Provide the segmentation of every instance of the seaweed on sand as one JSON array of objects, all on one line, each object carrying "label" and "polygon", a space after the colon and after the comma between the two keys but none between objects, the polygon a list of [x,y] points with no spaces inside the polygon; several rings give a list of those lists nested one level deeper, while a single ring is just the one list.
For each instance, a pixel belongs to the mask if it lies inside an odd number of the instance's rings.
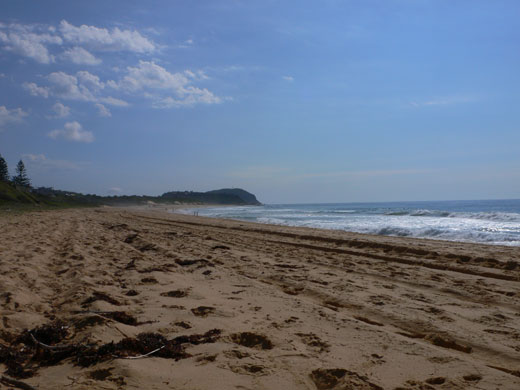
[{"label": "seaweed on sand", "polygon": [[55,366],[66,359],[70,359],[75,365],[86,367],[94,365],[108,360],[120,358],[129,359],[141,358],[149,356],[178,360],[187,358],[191,356],[186,350],[186,346],[208,343],[213,343],[219,339],[221,331],[214,329],[202,334],[179,336],[170,340],[157,333],[139,333],[136,338],[127,337],[117,342],[111,342],[98,346],[91,344],[68,344],[67,341],[74,326],[70,326],[61,321],[57,321],[31,330],[26,330],[17,336],[9,337],[8,345],[0,344],[0,362],[7,366],[6,374],[15,378],[27,378],[33,376],[41,366]]}]

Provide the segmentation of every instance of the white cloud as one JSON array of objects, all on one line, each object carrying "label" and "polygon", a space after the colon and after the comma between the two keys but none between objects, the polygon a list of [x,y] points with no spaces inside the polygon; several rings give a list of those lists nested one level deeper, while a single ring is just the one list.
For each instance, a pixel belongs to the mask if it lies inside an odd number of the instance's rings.
[{"label": "white cloud", "polygon": [[26,82],[22,84],[22,87],[28,91],[33,96],[41,96],[45,98],[48,98],[49,94],[49,89],[46,87],[41,87],[34,83],[30,83]]},{"label": "white cloud", "polygon": [[185,41],[177,46],[177,48],[179,48],[183,49],[191,47],[194,43],[193,39],[189,39]]},{"label": "white cloud", "polygon": [[194,72],[190,70],[185,70],[184,73],[185,75],[194,80],[208,80],[209,78],[205,72],[201,70],[198,70]]},{"label": "white cloud", "polygon": [[21,157],[33,162],[37,162],[46,160],[46,159],[45,155],[41,154],[35,155],[37,154],[23,154]]},{"label": "white cloud", "polygon": [[78,163],[70,161],[64,160],[54,160],[49,158],[43,154],[23,154],[22,157],[28,165],[34,168],[59,169],[64,169],[77,170],[82,168],[85,163]]},{"label": "white cloud", "polygon": [[446,97],[442,97],[424,101],[416,101],[410,102],[410,105],[416,107],[439,106],[452,105],[475,102],[479,98],[475,96],[448,96]]},{"label": "white cloud", "polygon": [[182,73],[170,73],[164,68],[152,62],[140,60],[138,67],[127,67],[127,75],[118,83],[114,82],[110,85],[114,88],[133,92],[148,89],[161,89],[182,90],[183,86],[187,85],[189,82],[187,75]]},{"label": "white cloud", "polygon": [[[163,67],[152,61],[146,61],[140,60],[137,66],[130,66],[120,72],[122,77],[117,80],[102,81],[98,75],[83,70],[70,74],[60,71],[53,72],[44,77],[45,85],[38,85],[33,82],[27,82],[22,85],[32,96],[41,96],[47,98],[51,96],[62,99],[81,101],[95,103],[105,106],[113,106],[126,107],[130,104],[119,96],[115,97],[108,94],[108,90],[116,91],[121,95],[129,95],[133,97],[150,99],[152,107],[159,108],[168,108],[186,106],[192,106],[198,104],[217,104],[223,102],[226,98],[219,97],[209,90],[194,84],[210,79],[203,70],[185,70],[181,72],[170,72]],[[108,111],[105,107],[101,114],[107,116]]]},{"label": "white cloud", "polygon": [[259,72],[264,71],[268,69],[263,66],[255,65],[248,66],[238,65],[227,65],[229,66],[205,67],[205,69],[220,73],[241,72]]},{"label": "white cloud", "polygon": [[22,121],[24,117],[25,117],[29,114],[20,108],[12,109],[8,109],[4,106],[0,106],[0,129],[7,125],[11,123],[17,123]]},{"label": "white cloud", "polygon": [[[145,37],[135,30],[121,29],[117,28],[109,29],[85,25],[75,26],[63,20],[57,29],[53,26],[34,24],[0,24],[0,45],[6,50],[31,59],[43,64],[48,64],[56,62],[56,58],[66,60],[76,64],[91,65],[98,65],[102,60],[94,56],[88,49],[102,51],[128,51],[138,53],[151,53],[157,49],[157,45],[151,40]],[[55,56],[48,50],[51,45],[67,47],[65,51]]]},{"label": "white cloud", "polygon": [[289,82],[293,82],[294,81],[294,77],[290,76],[282,76],[283,79]]},{"label": "white cloud", "polygon": [[[188,70],[184,72],[171,73],[164,68],[152,62],[141,60],[137,67],[128,67],[126,75],[119,82],[113,81],[107,82],[107,85],[117,90],[121,90],[129,93],[144,92],[144,96],[155,100],[154,107],[163,108],[176,107],[186,105],[193,105],[199,103],[213,104],[222,102],[222,99],[206,89],[202,89],[191,85],[193,80],[208,78],[203,72],[193,72]],[[166,96],[158,95],[157,92],[165,93],[172,96]]]},{"label": "white cloud", "polygon": [[150,40],[143,36],[138,31],[122,30],[116,27],[110,31],[105,28],[100,28],[93,26],[82,25],[77,27],[62,19],[59,29],[65,41],[77,44],[82,44],[97,50],[118,51],[122,50],[140,53],[152,52],[156,50],[156,45]]},{"label": "white cloud", "polygon": [[70,107],[66,106],[61,103],[57,102],[57,103],[53,105],[52,110],[54,111],[55,115],[54,117],[58,118],[62,118],[68,116],[70,113]]},{"label": "white cloud", "polygon": [[105,97],[99,98],[99,101],[106,104],[114,106],[125,107],[129,106],[129,103],[123,100],[112,97],[108,96],[110,97]]},{"label": "white cloud", "polygon": [[48,75],[47,79],[51,84],[50,88],[52,95],[65,99],[89,101],[95,100],[95,98],[90,90],[86,86],[80,85],[76,76],[70,75],[60,71],[58,72],[54,72]]},{"label": "white cloud", "polygon": [[112,187],[108,189],[108,192],[112,194],[117,194],[122,193],[123,190],[119,187]]},{"label": "white cloud", "polygon": [[24,88],[32,94],[30,95],[47,97],[52,96],[63,99],[108,104],[108,105],[124,107],[129,105],[126,101],[109,96],[100,96],[105,89],[106,85],[98,76],[87,71],[79,71],[74,75],[60,71],[51,73],[44,78],[49,82],[49,86],[39,86],[34,83],[23,83]]},{"label": "white cloud", "polygon": [[6,50],[14,52],[22,56],[30,58],[40,63],[47,64],[51,63],[55,61],[54,56],[50,54],[46,44],[53,44],[61,45],[63,41],[59,36],[53,35],[46,32],[42,32],[42,28],[37,26],[14,24],[0,26],[3,29],[8,31],[0,31],[0,42],[3,43]]},{"label": "white cloud", "polygon": [[61,57],[65,59],[70,61],[75,64],[94,65],[99,65],[102,61],[101,59],[97,58],[92,54],[88,51],[81,47],[76,46],[70,49],[69,49],[62,53]]},{"label": "white cloud", "polygon": [[95,105],[98,110],[98,114],[102,117],[111,117],[112,115],[109,109],[106,108],[103,104],[97,103]]},{"label": "white cloud", "polygon": [[89,131],[83,130],[81,124],[76,121],[68,122],[64,125],[64,129],[57,129],[50,132],[48,134],[49,137],[54,139],[61,138],[72,141],[79,142],[89,143],[94,141],[93,133]]},{"label": "white cloud", "polygon": [[153,103],[153,107],[158,108],[169,108],[185,106],[191,106],[199,103],[212,104],[219,104],[222,100],[214,95],[206,89],[199,89],[193,87],[190,91],[190,93],[180,99],[177,99],[170,96],[164,98],[158,99]]},{"label": "white cloud", "polygon": [[80,71],[76,73],[76,74],[79,84],[84,87],[89,89],[90,90],[94,91],[98,91],[104,88],[106,86],[105,85],[100,79],[97,75],[92,74],[87,71]]},{"label": "white cloud", "polygon": [[[210,77],[202,70],[187,70],[176,72],[171,72],[152,61],[141,60],[137,65],[119,69],[115,80],[101,80],[99,76],[84,70],[74,73],[56,70],[44,77],[42,81],[24,82],[23,87],[30,95],[47,98],[52,97],[62,100],[72,100],[95,103],[100,115],[109,116],[109,106],[125,107],[130,105],[127,98],[150,99],[152,107],[166,108],[204,104],[218,104],[228,98],[216,96],[212,91],[198,85]],[[10,24],[0,23],[0,48],[11,51],[47,64],[61,60],[80,65],[99,65],[102,61],[95,52],[120,51],[129,51],[134,53],[147,54],[155,52],[160,48],[157,44],[136,30],[120,28],[105,28],[88,25],[74,25],[63,19],[58,26],[35,24]],[[195,42],[189,38],[183,43],[190,46]],[[65,114],[56,112],[58,118]]]}]

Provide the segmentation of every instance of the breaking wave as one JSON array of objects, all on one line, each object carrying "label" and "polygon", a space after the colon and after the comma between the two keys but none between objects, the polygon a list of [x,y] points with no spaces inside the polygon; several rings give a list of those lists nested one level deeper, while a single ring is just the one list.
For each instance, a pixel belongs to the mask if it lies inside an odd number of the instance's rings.
[{"label": "breaking wave", "polygon": [[362,233],[392,236],[439,239],[444,240],[455,241],[472,242],[487,243],[505,245],[520,245],[520,231],[515,234],[511,234],[506,232],[492,232],[468,230],[444,229],[429,228],[429,227],[418,229],[409,229],[400,227],[388,226],[376,229],[366,229]]},{"label": "breaking wave", "polygon": [[425,217],[457,218],[477,219],[494,221],[515,222],[520,222],[520,213],[494,212],[452,212],[436,210],[411,210],[409,211],[391,211],[384,213],[384,215],[391,216],[402,216]]},{"label": "breaking wave", "polygon": [[221,207],[183,210],[187,214],[196,213],[202,216],[243,220],[270,224],[341,230],[371,234],[406,237],[427,238],[441,240],[473,242],[504,245],[520,246],[520,200],[512,201],[415,202],[360,204],[277,205],[259,206]]}]

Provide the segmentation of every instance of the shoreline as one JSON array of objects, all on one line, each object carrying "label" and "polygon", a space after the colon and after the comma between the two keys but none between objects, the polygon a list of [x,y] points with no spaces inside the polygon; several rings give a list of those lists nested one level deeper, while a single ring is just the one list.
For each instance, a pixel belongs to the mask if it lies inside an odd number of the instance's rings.
[{"label": "shoreline", "polygon": [[[312,229],[335,232],[342,232],[350,234],[363,235],[371,237],[383,237],[402,238],[416,240],[428,240],[440,243],[450,242],[455,243],[464,243],[497,247],[520,248],[520,245],[508,245],[500,243],[493,243],[464,240],[435,238],[429,237],[418,237],[371,233],[358,232],[350,230],[346,230],[339,228],[331,228],[313,227],[301,226],[279,223],[249,221],[237,218],[202,216],[198,214],[187,214],[201,217],[220,220],[235,221],[271,226],[276,226],[294,228]],[[227,205],[201,205],[194,207],[178,207],[178,210],[193,209],[219,208],[240,207],[256,207],[258,206]],[[176,212],[174,208],[170,210],[162,207],[158,207],[154,208],[154,206],[147,208],[148,211],[160,211],[171,212],[179,214],[186,214],[184,213]]]},{"label": "shoreline", "polygon": [[[520,259],[518,248],[412,238],[370,235],[330,230],[273,225],[130,208],[109,207],[94,209],[74,209],[6,216],[0,222],[0,292],[0,347],[9,345],[9,337],[61,320],[68,328],[65,337],[46,344],[62,345],[87,342],[97,346],[150,332],[167,340],[216,332],[199,345],[186,341],[180,348],[187,353],[176,361],[159,352],[136,360],[110,357],[85,367],[77,365],[72,357],[36,370],[33,376],[18,379],[41,389],[62,388],[80,389],[101,387],[109,389],[151,388],[162,389],[179,388],[352,389],[501,389],[512,390],[520,387],[518,372],[520,343],[519,307]],[[153,352],[153,348],[140,351],[117,352],[129,357]]]},{"label": "shoreline", "polygon": [[[338,229],[332,229],[267,223],[237,219],[213,217],[179,213],[171,213],[166,210],[166,215],[171,214],[192,217],[199,219],[201,225],[205,225],[204,221],[212,222],[207,226],[222,227],[233,226],[233,229],[245,227],[249,227],[255,230],[262,230],[271,231],[275,234],[287,235],[287,231],[294,231],[298,235],[309,238],[313,236],[318,237],[328,237],[324,240],[328,240],[329,237],[331,242],[338,242],[342,241],[349,242],[355,241],[364,242],[377,242],[383,245],[414,246],[422,247],[427,246],[429,242],[432,247],[441,246],[439,247],[448,246],[446,251],[453,250],[459,250],[472,252],[476,246],[485,253],[488,252],[496,252],[507,253],[513,258],[520,258],[519,247],[513,246],[463,241],[446,240],[423,237],[418,237],[396,236],[367,233],[362,233]],[[149,209],[151,213],[163,213],[164,211]],[[221,206],[208,205],[208,208]]]}]

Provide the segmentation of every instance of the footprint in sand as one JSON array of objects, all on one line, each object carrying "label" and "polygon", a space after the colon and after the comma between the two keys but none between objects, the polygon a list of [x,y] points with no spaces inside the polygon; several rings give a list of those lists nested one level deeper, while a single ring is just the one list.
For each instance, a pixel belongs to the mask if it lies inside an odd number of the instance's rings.
[{"label": "footprint in sand", "polygon": [[272,342],[265,336],[258,334],[250,332],[244,332],[240,333],[237,333],[230,335],[231,340],[236,344],[250,348],[253,348],[265,350],[269,350],[273,348]]},{"label": "footprint in sand", "polygon": [[314,382],[318,390],[346,389],[367,390],[383,390],[383,388],[373,383],[369,382],[367,377],[358,374],[344,369],[315,369],[310,375],[311,380]]}]

